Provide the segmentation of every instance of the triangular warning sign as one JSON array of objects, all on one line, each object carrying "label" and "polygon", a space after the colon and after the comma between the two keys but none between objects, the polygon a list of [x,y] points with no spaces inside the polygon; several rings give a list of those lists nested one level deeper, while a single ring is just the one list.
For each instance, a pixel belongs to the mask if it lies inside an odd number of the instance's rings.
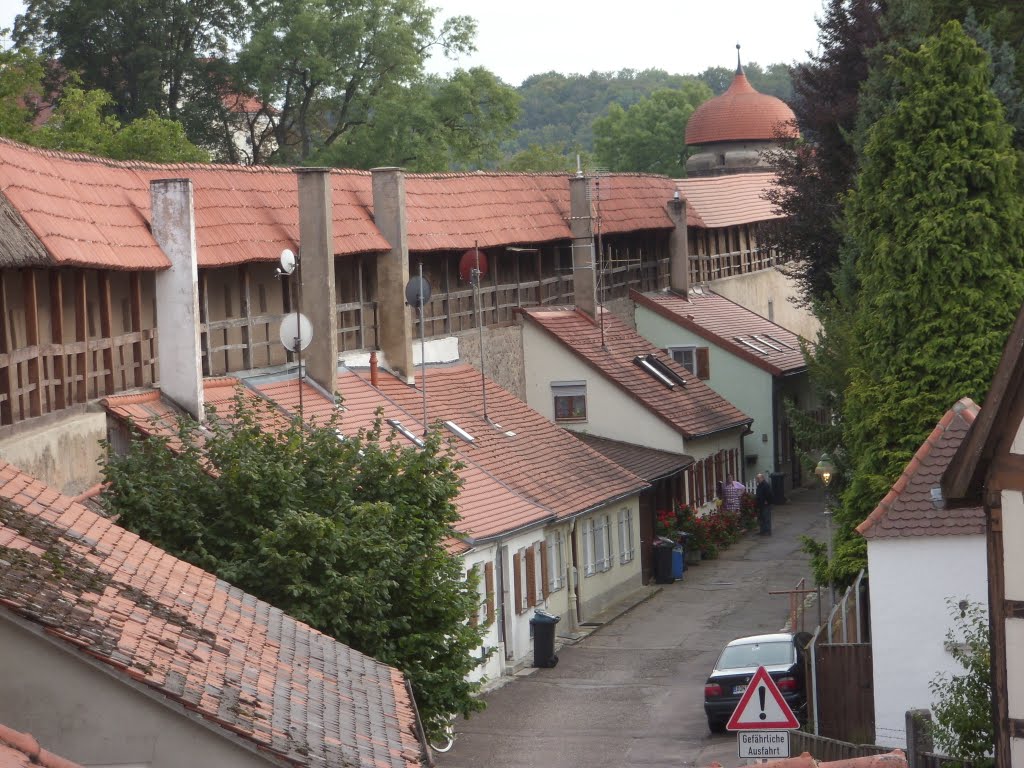
[{"label": "triangular warning sign", "polygon": [[799,722],[764,666],[757,669],[726,726],[729,731],[773,729],[799,729]]}]

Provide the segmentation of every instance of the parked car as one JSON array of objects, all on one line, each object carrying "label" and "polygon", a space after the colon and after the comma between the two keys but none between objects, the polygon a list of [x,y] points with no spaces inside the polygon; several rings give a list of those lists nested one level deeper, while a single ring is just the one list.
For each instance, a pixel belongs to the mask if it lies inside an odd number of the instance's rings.
[{"label": "parked car", "polygon": [[801,721],[805,721],[807,713],[807,696],[805,666],[805,648],[811,636],[806,633],[775,633],[738,638],[725,646],[705,684],[704,693],[704,707],[711,733],[722,732],[758,667],[764,666],[794,713]]}]

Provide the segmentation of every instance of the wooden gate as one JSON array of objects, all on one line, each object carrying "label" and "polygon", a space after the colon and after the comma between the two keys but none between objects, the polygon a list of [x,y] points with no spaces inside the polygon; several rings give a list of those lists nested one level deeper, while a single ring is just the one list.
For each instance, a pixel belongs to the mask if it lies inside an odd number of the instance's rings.
[{"label": "wooden gate", "polygon": [[860,744],[871,744],[875,741],[872,661],[870,644],[860,643],[821,643],[814,646],[812,663],[816,680],[816,699],[815,703],[819,734],[828,738]]}]

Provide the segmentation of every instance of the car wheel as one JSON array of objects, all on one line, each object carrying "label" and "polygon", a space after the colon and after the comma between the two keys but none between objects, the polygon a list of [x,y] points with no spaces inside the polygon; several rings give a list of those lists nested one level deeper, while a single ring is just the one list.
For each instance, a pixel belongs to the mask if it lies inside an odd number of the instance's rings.
[{"label": "car wheel", "polygon": [[726,729],[726,722],[709,718],[708,721],[708,727],[712,734],[717,734],[724,733]]}]

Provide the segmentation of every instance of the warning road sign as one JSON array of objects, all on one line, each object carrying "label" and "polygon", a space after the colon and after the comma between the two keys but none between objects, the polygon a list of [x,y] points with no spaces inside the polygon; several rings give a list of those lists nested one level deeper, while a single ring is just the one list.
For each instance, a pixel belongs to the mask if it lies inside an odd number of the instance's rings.
[{"label": "warning road sign", "polygon": [[730,731],[794,729],[799,728],[799,722],[766,669],[762,666],[757,669],[726,726]]}]

